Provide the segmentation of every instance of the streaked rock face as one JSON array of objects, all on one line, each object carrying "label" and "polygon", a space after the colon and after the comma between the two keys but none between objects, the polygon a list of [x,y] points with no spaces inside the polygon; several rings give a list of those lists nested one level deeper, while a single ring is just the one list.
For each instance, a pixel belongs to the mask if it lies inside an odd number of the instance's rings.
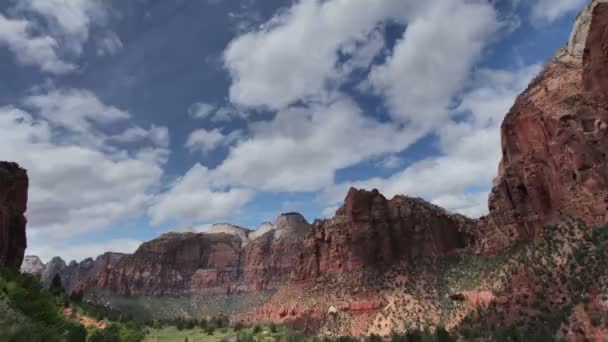
[{"label": "streaked rock face", "polygon": [[608,40],[606,36],[608,24],[608,2],[594,0],[578,18],[569,43],[548,63],[543,71],[518,98],[515,104],[507,115],[501,127],[503,156],[499,169],[499,173],[489,199],[490,214],[479,222],[479,247],[481,252],[493,253],[507,247],[517,240],[536,240],[541,238],[543,226],[557,221],[564,216],[580,219],[590,226],[598,226],[608,222],[608,80]]},{"label": "streaked rock face", "polygon": [[287,213],[279,216],[273,228],[266,227],[267,231],[256,239],[242,251],[243,266],[242,268],[243,284],[250,290],[275,289],[286,282],[297,265],[297,258],[304,245],[304,239],[311,229],[310,225],[300,213]]},{"label": "streaked rock face", "polygon": [[306,239],[303,250],[300,254],[297,269],[293,278],[300,280],[308,280],[325,275],[329,276],[344,273],[350,273],[370,269],[382,269],[403,258],[422,256],[441,256],[448,255],[471,244],[473,237],[469,234],[475,222],[460,215],[453,215],[438,207],[419,199],[402,196],[396,196],[390,201],[376,190],[368,191],[351,188],[345,200],[344,206],[338,210],[334,219],[314,222],[312,233]]},{"label": "streaked rock face", "polygon": [[25,217],[28,195],[28,178],[26,170],[22,169],[16,163],[4,162],[0,162],[0,267],[4,267],[16,270],[19,270],[22,263],[26,246],[26,225],[27,221]]},{"label": "streaked rock face", "polygon": [[278,216],[276,224],[264,224],[258,232],[228,224],[213,225],[203,233],[168,233],[154,240],[144,243],[134,254],[123,257],[112,268],[96,272],[83,282],[82,289],[97,288],[109,289],[122,295],[187,295],[192,293],[214,295],[223,295],[234,292],[248,292],[276,288],[288,280],[305,235],[311,227],[301,214],[291,213]]}]

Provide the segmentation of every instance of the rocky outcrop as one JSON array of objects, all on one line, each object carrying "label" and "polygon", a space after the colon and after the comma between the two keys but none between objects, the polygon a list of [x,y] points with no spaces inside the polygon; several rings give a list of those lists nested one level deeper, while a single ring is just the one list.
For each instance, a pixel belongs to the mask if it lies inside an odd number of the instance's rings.
[{"label": "rocky outcrop", "polygon": [[250,241],[249,235],[253,231],[248,229],[226,223],[222,223],[220,224],[214,224],[210,226],[206,233],[211,234],[216,234],[223,233],[234,236],[238,237],[243,245],[247,245]]},{"label": "rocky outcrop", "polygon": [[46,266],[38,256],[25,256],[21,265],[20,270],[23,273],[37,274],[42,275],[42,274],[45,270]]},{"label": "rocky outcrop", "polygon": [[62,284],[65,290],[67,284],[63,280],[63,279],[67,277],[61,275],[66,271],[67,265],[63,259],[59,257],[55,257],[46,264],[41,278],[43,285],[48,288],[51,284],[54,277],[58,274],[62,279],[62,280]]},{"label": "rocky outcrop", "polygon": [[21,266],[27,244],[26,243],[26,225],[27,221],[25,217],[28,195],[28,179],[27,172],[15,163],[5,162],[0,162],[0,268],[5,267],[18,270]]},{"label": "rocky outcrop", "polygon": [[423,256],[446,256],[473,243],[470,233],[475,222],[460,215],[449,214],[444,210],[423,200],[404,196],[396,196],[389,201],[376,190],[368,191],[351,188],[342,207],[336,212],[336,216],[330,220],[315,221],[313,231],[306,239],[293,277],[298,280],[312,279],[324,275],[331,275],[356,272],[366,269],[382,269],[402,259]]},{"label": "rocky outcrop", "polygon": [[221,286],[234,280],[239,259],[239,252],[241,248],[241,241],[238,236],[222,233],[217,234],[195,233],[167,233],[156,239],[143,244],[132,254],[121,259],[112,270],[107,273],[99,275],[95,286],[109,289],[117,293],[128,295],[144,294],[151,295],[175,295],[186,294],[190,290],[210,288],[221,290]]},{"label": "rocky outcrop", "polygon": [[243,262],[242,267],[243,282],[248,288],[256,290],[273,288],[276,288],[287,281],[291,273],[295,268],[298,256],[303,246],[305,236],[311,231],[311,226],[301,214],[295,213],[287,213],[279,216],[273,229],[268,229],[268,231],[256,239],[242,251],[242,257]]},{"label": "rocky outcrop", "polygon": [[235,292],[248,292],[276,288],[285,283],[293,269],[298,253],[301,249],[305,234],[310,230],[310,226],[301,214],[294,213],[279,215],[275,224],[265,224],[257,234],[247,229],[227,224],[214,225],[202,233],[167,233],[156,239],[145,243],[133,254],[125,256],[110,269],[96,273],[83,282],[82,288],[104,288],[123,295],[187,295],[192,294],[223,295]]},{"label": "rocky outcrop", "polygon": [[59,275],[63,288],[69,293],[82,290],[83,286],[88,283],[93,284],[99,275],[106,273],[113,268],[116,263],[126,255],[119,253],[108,252],[98,256],[94,261],[91,257],[80,262],[72,261],[68,264],[60,257],[55,257],[45,265],[38,256],[25,256],[24,260],[21,267],[21,272],[40,275],[42,283],[46,287],[50,286],[54,277]]},{"label": "rocky outcrop", "polygon": [[591,227],[608,223],[608,45],[608,1],[593,0],[578,18],[567,46],[561,49],[540,74],[518,98],[502,124],[502,160],[499,167],[499,172],[489,199],[489,215],[480,220],[478,238],[480,252],[493,253],[508,247],[517,240],[535,241],[541,238],[543,227],[558,221],[565,216],[579,219]]}]

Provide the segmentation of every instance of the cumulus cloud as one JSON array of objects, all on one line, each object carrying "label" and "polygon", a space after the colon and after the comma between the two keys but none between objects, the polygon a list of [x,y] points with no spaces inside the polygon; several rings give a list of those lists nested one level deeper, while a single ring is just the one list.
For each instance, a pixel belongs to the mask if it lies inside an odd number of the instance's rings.
[{"label": "cumulus cloud", "polygon": [[[108,12],[107,3],[99,0],[75,0],[71,1],[57,0],[21,0],[16,2],[14,6],[9,9],[10,17],[0,13],[0,46],[6,46],[15,56],[17,61],[23,65],[36,66],[45,72],[56,74],[62,74],[70,72],[77,68],[73,62],[66,61],[71,57],[77,57],[82,54],[85,44],[89,38],[92,27],[106,27]],[[117,34],[107,29],[106,36],[101,42],[99,52],[108,53],[114,53],[123,46]]]},{"label": "cumulus cloud", "polygon": [[99,0],[19,0],[16,6],[20,12],[26,12],[38,14],[44,18],[53,36],[60,40],[65,47],[77,55],[81,54],[84,43],[88,40],[90,28],[94,23],[99,25],[105,23],[107,12],[104,2]]},{"label": "cumulus cloud", "polygon": [[49,92],[32,95],[26,98],[24,105],[37,109],[41,115],[48,121],[59,126],[79,132],[88,132],[92,131],[95,124],[108,124],[127,119],[131,117],[129,113],[114,107],[103,104],[94,94],[87,90],[77,89],[61,89],[59,90],[52,90]]},{"label": "cumulus cloud", "polygon": [[543,19],[552,22],[566,14],[578,11],[580,11],[588,1],[586,0],[534,0],[532,6],[532,13],[533,17]]},{"label": "cumulus cloud", "polygon": [[241,188],[233,188],[226,190],[213,186],[209,169],[197,163],[186,174],[175,181],[167,192],[163,193],[148,210],[152,224],[159,224],[171,220],[176,220],[180,222],[199,222],[221,220],[234,215],[237,210],[251,200],[254,195],[253,191]]},{"label": "cumulus cloud", "polygon": [[67,90],[52,90],[47,93],[34,95],[24,101],[31,108],[0,107],[0,154],[3,159],[16,161],[29,171],[30,183],[30,198],[28,208],[28,235],[40,239],[58,239],[76,234],[105,228],[115,222],[138,214],[149,202],[153,193],[159,188],[165,159],[160,156],[168,154],[168,149],[148,144],[138,149],[125,149],[111,144],[111,138],[97,126],[103,123],[124,124],[131,115],[127,112],[105,104],[88,91],[71,89]]},{"label": "cumulus cloud", "polygon": [[[367,1],[363,0],[339,1],[302,0],[297,2],[287,10],[279,13],[257,30],[243,34],[231,42],[224,55],[225,65],[232,77],[233,82],[230,88],[230,99],[236,104],[254,107],[283,108],[299,99],[315,95],[325,87],[327,83],[340,75],[335,68],[338,58],[338,51],[342,48],[348,49],[358,42],[364,42],[370,39],[369,34],[379,24],[389,18],[406,16],[425,6],[424,2],[395,0]],[[378,46],[368,45],[368,54],[359,57],[369,59],[369,54],[378,51]],[[376,45],[381,41],[377,38],[372,40]],[[301,53],[304,46],[306,53]]]},{"label": "cumulus cloud", "polygon": [[477,2],[445,1],[436,1],[424,11],[410,20],[404,35],[385,64],[374,67],[370,77],[373,88],[385,96],[391,116],[396,120],[423,130],[429,130],[447,118],[449,106],[455,94],[460,91],[468,78],[470,70],[476,61],[489,37],[497,28],[496,14],[493,7],[487,3]]},{"label": "cumulus cloud", "polygon": [[187,139],[185,146],[192,152],[200,151],[205,154],[214,150],[221,146],[228,146],[238,140],[241,136],[241,131],[235,130],[228,134],[224,134],[218,129],[207,130],[205,129],[199,129],[192,132]]},{"label": "cumulus cloud", "polygon": [[14,19],[8,18],[0,13],[0,46],[6,46],[15,56],[18,62],[24,65],[32,65],[40,67],[40,69],[46,72],[58,74],[69,72],[75,69],[75,65],[61,60],[56,51],[58,44],[56,40],[50,36],[33,34],[33,25],[28,21],[24,19]]},{"label": "cumulus cloud", "polygon": [[214,170],[214,177],[220,182],[226,184],[244,186],[264,191],[317,191],[328,185],[333,183],[335,171],[358,163],[375,156],[401,151],[419,136],[415,132],[411,132],[389,123],[382,123],[365,115],[356,103],[346,97],[339,96],[329,103],[312,104],[308,107],[293,107],[280,111],[273,120],[253,123],[250,127],[250,137],[232,148],[228,156],[220,166]]},{"label": "cumulus cloud", "polygon": [[375,178],[363,181],[343,183],[329,188],[325,194],[327,202],[331,204],[340,202],[349,187],[378,188],[388,196],[403,194],[422,197],[447,209],[472,216],[479,216],[487,212],[487,195],[492,179],[496,176],[500,155],[500,123],[519,93],[524,90],[528,83],[540,70],[540,65],[532,65],[515,71],[483,69],[477,72],[472,88],[464,95],[460,104],[451,114],[467,114],[466,120],[458,122],[450,121],[437,130],[443,155],[439,157],[423,159],[388,178]]}]

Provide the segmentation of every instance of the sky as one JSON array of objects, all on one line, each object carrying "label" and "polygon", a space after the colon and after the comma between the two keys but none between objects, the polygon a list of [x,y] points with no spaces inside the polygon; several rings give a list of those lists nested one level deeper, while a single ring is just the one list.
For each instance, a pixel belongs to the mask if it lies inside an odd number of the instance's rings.
[{"label": "sky", "polygon": [[379,190],[389,197],[399,194],[420,197],[458,213],[477,218],[487,212],[487,198],[500,158],[500,124],[514,101],[558,49],[566,43],[576,14],[584,7],[586,0],[176,0],[0,0],[0,160],[15,161],[29,170],[28,253],[47,261],[57,255],[67,260],[81,260],[107,251],[132,252],[142,243],[165,232],[188,229],[202,232],[211,223],[227,222],[252,229],[284,212],[299,211],[309,220],[333,216],[350,186]]}]

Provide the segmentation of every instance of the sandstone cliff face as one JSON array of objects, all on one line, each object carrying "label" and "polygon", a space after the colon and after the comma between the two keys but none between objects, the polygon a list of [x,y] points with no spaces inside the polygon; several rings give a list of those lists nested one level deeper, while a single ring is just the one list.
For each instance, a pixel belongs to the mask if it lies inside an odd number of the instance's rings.
[{"label": "sandstone cliff face", "polygon": [[274,227],[256,239],[243,250],[242,257],[243,263],[242,268],[243,282],[248,288],[256,290],[265,289],[273,289],[277,288],[288,280],[291,273],[294,269],[296,265],[298,256],[304,244],[304,237],[310,232],[311,226],[302,215],[295,213],[287,213],[278,217]]},{"label": "sandstone cliff face", "polygon": [[279,216],[275,225],[265,224],[257,235],[246,229],[226,224],[213,225],[206,233],[168,233],[154,240],[144,243],[134,254],[125,256],[110,269],[97,272],[82,283],[82,288],[101,288],[125,295],[186,295],[193,294],[222,295],[234,292],[248,292],[276,288],[285,283],[293,269],[297,254],[301,248],[305,234],[310,230],[310,226],[300,214],[292,213]]},{"label": "sandstone cliff face", "polygon": [[0,267],[5,267],[17,270],[20,268],[26,247],[26,221],[25,214],[27,206],[28,190],[28,179],[27,172],[15,163],[4,162],[0,162]]},{"label": "sandstone cliff face", "polygon": [[190,289],[207,288],[219,288],[224,284],[233,280],[238,264],[238,258],[241,245],[240,239],[236,236],[221,233],[217,234],[191,233],[168,233],[154,240],[142,244],[134,254],[124,257],[108,274],[100,274],[96,285],[102,288],[106,288],[118,293],[128,295],[144,294],[151,295],[176,295],[183,294]]},{"label": "sandstone cliff face", "polygon": [[351,188],[345,200],[344,206],[338,210],[335,217],[330,220],[316,221],[313,226],[313,231],[306,239],[293,277],[298,280],[312,279],[322,275],[331,275],[354,272],[372,268],[382,269],[404,258],[423,256],[442,256],[450,254],[469,245],[473,242],[469,233],[475,222],[460,215],[453,215],[438,207],[419,199],[402,196],[396,196],[389,201],[376,190],[368,191]]},{"label": "sandstone cliff face", "polygon": [[594,0],[578,18],[568,45],[557,53],[540,74],[519,97],[505,119],[501,127],[503,156],[499,169],[499,173],[489,199],[490,214],[479,221],[479,247],[482,252],[492,253],[507,247],[517,240],[539,240],[545,225],[553,223],[565,216],[580,219],[590,226],[602,225],[608,221],[608,86],[608,2]]}]

